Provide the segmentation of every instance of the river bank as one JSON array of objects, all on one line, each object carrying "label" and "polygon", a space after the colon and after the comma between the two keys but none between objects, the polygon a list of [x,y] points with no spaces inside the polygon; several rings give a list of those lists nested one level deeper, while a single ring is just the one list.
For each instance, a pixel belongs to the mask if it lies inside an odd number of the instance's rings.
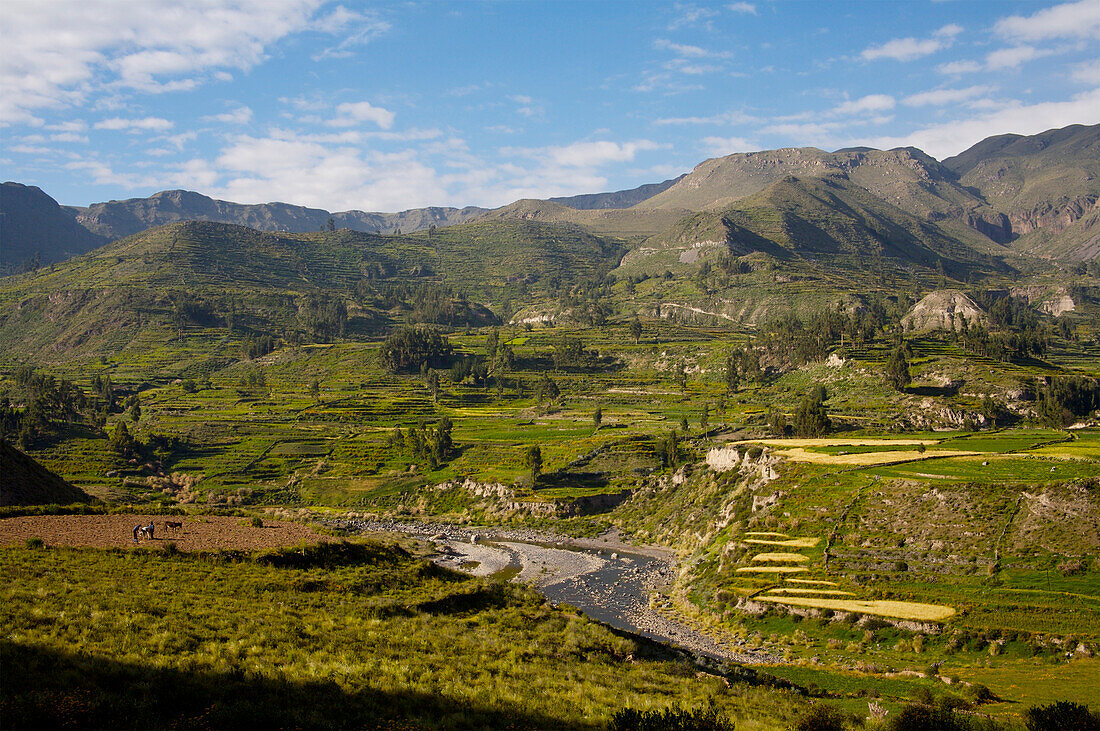
[{"label": "river bank", "polygon": [[668,590],[676,575],[675,554],[665,547],[631,545],[615,532],[584,540],[535,530],[461,526],[416,522],[345,520],[329,522],[333,527],[359,534],[400,534],[431,542],[436,552],[432,559],[439,565],[480,576],[496,576],[506,580],[529,583],[555,604],[570,604],[593,619],[622,630],[715,659],[747,664],[773,664],[781,661],[776,656],[733,644],[721,643],[709,635],[657,611],[652,600]]}]

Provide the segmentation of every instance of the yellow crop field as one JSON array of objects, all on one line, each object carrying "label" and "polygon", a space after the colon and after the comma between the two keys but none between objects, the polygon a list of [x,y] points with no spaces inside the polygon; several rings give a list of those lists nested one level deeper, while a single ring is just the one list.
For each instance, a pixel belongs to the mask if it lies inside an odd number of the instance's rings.
[{"label": "yellow crop field", "polygon": [[746,532],[745,535],[747,536],[766,537],[789,538],[788,534],[783,533],[771,532]]},{"label": "yellow crop field", "polygon": [[803,537],[785,540],[746,539],[744,543],[794,548],[811,548],[815,546],[820,542],[820,538],[810,537]]},{"label": "yellow crop field", "polygon": [[932,439],[865,439],[823,438],[783,439],[770,439],[748,440],[732,443],[734,444],[762,444],[770,446],[795,448],[802,447],[860,446],[917,446],[922,444],[928,446],[939,444],[940,440]]},{"label": "yellow crop field", "polygon": [[778,562],[805,562],[809,560],[809,557],[796,553],[789,553],[781,552],[779,553],[764,553],[753,556],[752,561]]},{"label": "yellow crop field", "polygon": [[944,621],[956,613],[953,608],[939,605],[883,600],[875,600],[865,601],[861,600],[802,597],[778,597],[758,596],[757,600],[791,605],[850,612],[895,618],[925,621]]},{"label": "yellow crop field", "polygon": [[814,594],[840,596],[854,596],[852,592],[834,589],[821,589],[790,587],[781,587],[770,590],[769,593],[774,594]]},{"label": "yellow crop field", "polygon": [[791,578],[793,579],[788,579],[788,582],[808,585],[829,586],[837,586],[836,582],[822,580],[800,579]]},{"label": "yellow crop field", "polygon": [[743,567],[736,570],[737,573],[797,573],[809,570],[804,567],[778,566],[760,566],[758,567]]},{"label": "yellow crop field", "polygon": [[944,450],[921,453],[915,450],[899,451],[866,452],[850,454],[832,454],[808,451],[802,448],[790,448],[792,449],[777,450],[775,454],[790,461],[826,465],[869,466],[918,460],[930,457],[953,457],[978,455],[979,452],[957,450]]}]

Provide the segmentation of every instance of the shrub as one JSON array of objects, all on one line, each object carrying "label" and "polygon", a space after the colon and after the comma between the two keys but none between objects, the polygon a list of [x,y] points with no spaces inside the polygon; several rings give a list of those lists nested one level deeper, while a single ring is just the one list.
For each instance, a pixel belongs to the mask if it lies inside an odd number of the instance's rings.
[{"label": "shrub", "polygon": [[45,544],[42,538],[37,537],[28,538],[25,542],[25,547],[29,549],[41,549],[45,547]]},{"label": "shrub", "polygon": [[794,727],[796,731],[841,731],[845,728],[844,717],[841,713],[832,707],[816,703],[807,714],[801,718]]},{"label": "shrub", "polygon": [[695,711],[666,709],[662,711],[641,711],[633,709],[624,709],[615,713],[608,726],[612,731],[731,731],[734,727],[719,718],[714,711]]},{"label": "shrub", "polygon": [[263,520],[258,516],[256,516],[251,519],[251,526],[258,528],[263,528],[264,526]]},{"label": "shrub", "polygon": [[1068,701],[1060,701],[1048,705],[1031,707],[1027,710],[1025,719],[1027,731],[1100,731],[1100,718],[1095,714],[1091,713],[1086,705]]}]

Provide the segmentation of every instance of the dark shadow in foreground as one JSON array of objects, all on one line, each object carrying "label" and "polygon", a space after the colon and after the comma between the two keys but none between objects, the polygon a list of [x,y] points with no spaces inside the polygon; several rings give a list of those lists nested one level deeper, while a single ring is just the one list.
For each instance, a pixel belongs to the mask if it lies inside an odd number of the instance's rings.
[{"label": "dark shadow in foreground", "polygon": [[[0,645],[0,674],[3,678],[0,712],[3,729],[83,728],[156,729],[179,728],[202,729],[318,729],[367,728],[392,729],[556,729],[564,727],[563,720],[522,712],[505,706],[493,708],[474,706],[460,700],[417,692],[385,692],[366,687],[350,692],[332,681],[305,682],[280,679],[243,671],[220,672],[167,669],[3,641]],[[593,729],[603,726],[580,726]]]}]

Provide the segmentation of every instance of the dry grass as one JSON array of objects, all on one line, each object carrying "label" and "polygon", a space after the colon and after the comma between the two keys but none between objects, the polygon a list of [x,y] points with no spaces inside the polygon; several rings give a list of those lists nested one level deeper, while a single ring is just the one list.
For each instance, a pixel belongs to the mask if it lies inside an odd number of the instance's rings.
[{"label": "dry grass", "polygon": [[843,599],[831,599],[804,597],[779,597],[757,596],[756,600],[780,603],[790,605],[850,612],[895,618],[923,621],[943,621],[954,615],[956,610],[948,606],[881,600],[866,601]]},{"label": "dry grass", "polygon": [[824,465],[867,466],[913,461],[933,457],[950,457],[973,456],[981,453],[971,451],[949,450],[922,453],[915,450],[899,451],[866,452],[850,454],[832,454],[808,451],[802,448],[776,450],[775,455],[790,461]]},{"label": "dry grass", "polygon": [[887,445],[908,446],[916,446],[920,445],[931,446],[939,444],[940,440],[932,439],[891,439],[855,438],[851,439],[835,438],[804,438],[802,439],[771,439],[749,440],[732,443],[736,444],[762,444],[770,446],[791,448],[804,447],[857,446],[882,446]]},{"label": "dry grass", "polygon": [[736,570],[737,573],[797,573],[809,570],[804,567],[776,566],[761,566],[759,567],[743,567]]},{"label": "dry grass", "polygon": [[775,546],[790,548],[811,548],[815,546],[820,542],[820,538],[810,537],[803,537],[786,540],[745,539],[745,543],[752,544]]},{"label": "dry grass", "polygon": [[753,557],[751,561],[778,562],[805,562],[809,560],[809,557],[796,553],[762,553]]}]

